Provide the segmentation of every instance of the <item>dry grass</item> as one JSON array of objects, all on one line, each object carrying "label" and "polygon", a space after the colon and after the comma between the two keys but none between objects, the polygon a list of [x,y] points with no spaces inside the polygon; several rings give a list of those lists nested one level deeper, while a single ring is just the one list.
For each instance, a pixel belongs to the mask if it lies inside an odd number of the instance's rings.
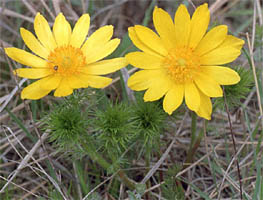
[{"label": "dry grass", "polygon": [[[99,0],[95,1],[81,0],[1,0],[0,5],[0,95],[0,199],[54,199],[61,199],[51,194],[58,192],[64,199],[83,199],[96,191],[101,194],[103,199],[127,199],[127,189],[124,184],[119,184],[118,190],[113,192],[110,188],[114,186],[114,175],[100,174],[99,182],[94,182],[85,192],[81,185],[81,178],[78,172],[78,163],[72,162],[62,153],[57,151],[46,139],[49,133],[41,131],[41,123],[37,122],[44,112],[48,111],[53,102],[58,101],[51,96],[46,97],[40,101],[21,100],[19,95],[23,84],[27,79],[19,79],[12,74],[13,68],[19,68],[19,64],[7,58],[2,47],[14,46],[20,48],[26,48],[19,34],[19,28],[24,27],[32,31],[35,12],[41,12],[51,24],[58,13],[62,11],[71,23],[75,22],[82,13],[90,12],[92,23],[91,32],[107,23],[115,26],[115,37],[123,38],[127,33],[127,28],[132,25],[145,23],[152,28],[151,14],[146,13],[152,1],[112,0]],[[162,146],[158,156],[157,154],[151,159],[150,168],[145,168],[146,164],[145,160],[130,161],[132,168],[123,170],[132,171],[136,176],[129,178],[142,183],[149,183],[142,199],[164,199],[162,187],[167,170],[173,166],[184,164],[185,168],[176,174],[176,178],[184,181],[185,199],[240,199],[240,185],[236,162],[238,157],[242,185],[243,199],[263,199],[262,193],[255,196],[258,183],[262,188],[262,129],[263,125],[262,110],[262,58],[262,46],[256,45],[256,27],[262,27],[262,13],[257,12],[263,10],[259,0],[252,1],[246,0],[226,0],[206,1],[202,0],[194,1],[188,0],[182,1],[156,1],[159,7],[166,9],[170,14],[174,13],[179,4],[183,2],[188,4],[189,11],[193,12],[194,8],[204,2],[208,2],[211,11],[212,21],[228,25],[232,33],[246,40],[245,48],[251,61],[249,61],[243,53],[235,63],[252,70],[254,74],[255,85],[245,99],[242,100],[242,106],[231,110],[230,117],[237,150],[236,156],[233,146],[227,112],[219,111],[213,113],[213,119],[206,124],[203,120],[198,119],[197,130],[204,130],[205,135],[198,148],[192,163],[184,163],[190,143],[191,118],[188,112],[178,120],[169,123],[169,129],[161,136],[166,145]],[[83,167],[82,173],[86,173],[85,177],[93,176],[88,162],[83,164],[80,160]],[[106,91],[116,94],[120,93],[113,83]],[[131,44],[124,44],[122,55],[131,48]],[[135,70],[121,71],[127,76]],[[117,76],[115,82],[120,81]]]}]

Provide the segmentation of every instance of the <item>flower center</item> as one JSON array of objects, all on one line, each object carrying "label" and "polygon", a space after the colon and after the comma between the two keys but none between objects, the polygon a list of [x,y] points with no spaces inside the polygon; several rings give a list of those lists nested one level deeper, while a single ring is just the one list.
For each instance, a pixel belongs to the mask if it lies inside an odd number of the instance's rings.
[{"label": "flower center", "polygon": [[70,45],[66,46],[58,47],[52,51],[48,57],[48,64],[50,68],[55,72],[53,73],[58,73],[62,76],[67,76],[78,73],[79,69],[80,69],[85,66],[86,62],[83,53],[80,48],[75,48]]},{"label": "flower center", "polygon": [[199,56],[195,54],[191,48],[185,47],[181,47],[183,48],[178,48],[170,50],[168,54],[165,58],[164,60],[164,64],[167,69],[167,72],[172,79],[177,83],[184,84],[182,83],[193,82],[195,75],[199,70],[200,72],[200,61]]}]

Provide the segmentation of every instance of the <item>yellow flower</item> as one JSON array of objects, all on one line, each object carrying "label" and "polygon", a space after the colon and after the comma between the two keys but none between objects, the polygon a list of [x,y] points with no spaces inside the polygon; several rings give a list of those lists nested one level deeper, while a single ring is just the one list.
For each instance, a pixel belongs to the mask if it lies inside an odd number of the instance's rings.
[{"label": "yellow flower", "polygon": [[223,93],[220,85],[229,85],[238,83],[240,79],[239,75],[231,69],[220,65],[231,62],[237,58],[244,43],[244,41],[233,36],[227,34],[227,26],[224,25],[216,26],[206,33],[210,18],[210,14],[206,3],[198,7],[191,18],[185,6],[181,4],[176,12],[174,18],[174,23],[169,14],[160,8],[155,8],[153,14],[153,22],[158,35],[148,28],[138,25],[129,28],[129,35],[134,45],[144,52],[133,52],[126,55],[128,62],[134,66],[144,70],[137,72],[130,77],[128,81],[128,86],[132,89],[138,91],[147,90],[144,95],[144,101],[154,101],[164,97],[163,104],[163,108],[169,115],[180,106],[184,99],[189,109],[194,111],[200,116],[207,119],[211,119],[212,106],[210,97],[221,97]]},{"label": "yellow flower", "polygon": [[110,54],[116,49],[120,42],[118,38],[110,40],[113,34],[113,26],[109,25],[100,28],[96,31],[86,40],[89,29],[90,22],[90,18],[88,14],[82,15],[77,22],[72,30],[70,25],[62,13],[57,16],[54,23],[52,32],[45,18],[39,13],[35,16],[34,28],[37,38],[30,32],[22,27],[20,30],[22,38],[29,49],[33,51],[36,55],[34,55],[18,48],[5,48],[6,54],[14,60],[22,64],[31,67],[15,69],[14,73],[21,77],[32,79],[39,79],[22,90],[21,99],[40,99],[55,89],[54,96],[59,97],[70,95],[73,91],[73,89],[90,87],[101,88],[106,86],[112,82],[111,78],[99,76],[113,72],[127,65],[125,58],[117,58],[99,61]]}]

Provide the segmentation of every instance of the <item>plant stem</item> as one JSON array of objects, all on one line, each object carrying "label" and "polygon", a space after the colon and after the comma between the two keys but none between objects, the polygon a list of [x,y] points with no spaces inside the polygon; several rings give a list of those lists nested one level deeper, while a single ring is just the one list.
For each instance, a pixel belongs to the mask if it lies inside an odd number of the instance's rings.
[{"label": "plant stem", "polygon": [[131,190],[135,190],[136,189],[135,184],[136,186],[136,183],[127,177],[127,176],[124,172],[123,170],[119,170],[117,173],[120,178],[125,185]]},{"label": "plant stem", "polygon": [[95,150],[93,146],[93,145],[85,143],[83,143],[83,148],[84,146],[85,151],[93,161],[97,162],[99,165],[105,169],[108,169],[110,166],[110,164],[97,152]]},{"label": "plant stem", "polygon": [[195,153],[199,146],[204,135],[202,131],[196,137],[196,129],[197,117],[196,113],[192,112],[191,117],[192,117],[191,128],[191,140],[189,150],[188,150],[186,159],[183,166],[183,169],[185,169],[193,160]]},{"label": "plant stem", "polygon": [[191,126],[191,140],[190,147],[193,147],[194,141],[195,143],[196,133],[196,127],[197,115],[193,112],[191,112],[191,119],[192,117]]},{"label": "plant stem", "polygon": [[[85,150],[85,151],[93,161],[97,162],[100,166],[106,170],[112,165],[109,163],[97,152],[96,151],[94,147],[91,143],[88,144],[83,142],[83,144],[82,144]],[[130,179],[127,176],[124,172],[124,171],[120,169],[117,173],[117,174],[121,180],[130,190],[134,190],[136,182],[134,182]]]},{"label": "plant stem", "polygon": [[[151,150],[149,143],[150,142],[147,142],[146,147],[146,151],[145,155],[146,157],[146,167],[149,168],[150,168],[150,164]],[[149,180],[146,184],[147,185],[147,189],[151,187],[151,184]],[[149,199],[149,193],[146,193],[145,195],[145,199]]]},{"label": "plant stem", "polygon": [[198,148],[199,147],[204,134],[203,135],[203,131],[201,131],[198,136],[193,143],[193,145],[191,145],[187,153],[187,156],[183,166],[183,170],[184,169],[190,165],[188,164],[193,162],[193,160],[194,156]]}]

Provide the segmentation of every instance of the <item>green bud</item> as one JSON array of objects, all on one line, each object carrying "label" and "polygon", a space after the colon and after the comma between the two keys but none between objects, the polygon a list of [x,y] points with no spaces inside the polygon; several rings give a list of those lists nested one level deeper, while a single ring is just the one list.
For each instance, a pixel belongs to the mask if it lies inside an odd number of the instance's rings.
[{"label": "green bud", "polygon": [[161,131],[164,127],[164,122],[166,114],[165,114],[163,110],[159,104],[159,102],[145,102],[141,100],[138,100],[136,105],[133,106],[134,114],[133,112],[135,122],[138,129],[139,135],[139,137],[141,137],[145,144],[147,143],[151,145],[157,138],[159,138]]},{"label": "green bud", "polygon": [[109,152],[116,152],[121,153],[127,146],[135,135],[136,133],[135,129],[135,124],[132,119],[131,110],[128,104],[123,103],[119,104],[112,105],[114,104],[109,103],[104,110],[97,110],[95,114],[93,125],[95,128],[95,138],[100,141],[102,147]]},{"label": "green bud", "polygon": [[59,104],[54,106],[51,112],[45,117],[43,121],[45,125],[45,129],[50,129],[50,141],[54,143],[58,147],[64,149],[75,149],[75,147],[79,145],[79,142],[88,138],[87,129],[89,125],[89,121],[87,116],[89,111],[85,111],[85,108],[88,109],[88,107],[84,105],[84,100],[82,100],[87,98],[86,97],[75,94],[71,96],[62,100]]}]

